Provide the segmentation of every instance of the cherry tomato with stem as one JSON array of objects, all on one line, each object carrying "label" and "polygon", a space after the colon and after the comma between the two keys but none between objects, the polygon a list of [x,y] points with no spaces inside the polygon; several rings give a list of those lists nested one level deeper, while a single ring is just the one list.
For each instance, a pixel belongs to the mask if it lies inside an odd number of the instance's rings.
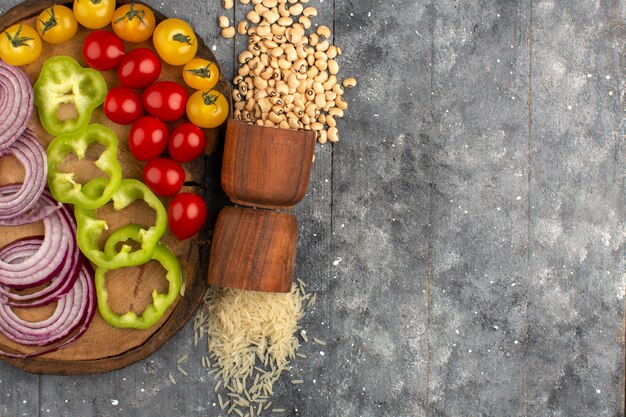
[{"label": "cherry tomato with stem", "polygon": [[138,48],[131,51],[124,57],[119,66],[117,72],[118,78],[122,86],[138,89],[144,88],[155,82],[161,74],[162,66],[160,61],[156,54],[149,49],[145,48]]},{"label": "cherry tomato with stem", "polygon": [[193,236],[201,230],[207,219],[207,207],[205,201],[198,195],[190,193],[180,193],[171,201],[168,207],[168,221],[170,229],[175,236],[180,240],[184,240]]},{"label": "cherry tomato with stem", "polygon": [[111,22],[113,14],[115,10],[116,0],[74,0],[73,9],[74,14],[79,23],[90,29],[100,29],[108,26]]},{"label": "cherry tomato with stem", "polygon": [[178,193],[182,187],[185,177],[185,172],[179,163],[167,158],[158,158],[149,162],[144,168],[142,172],[142,177],[144,182],[155,194],[166,197],[172,196]]},{"label": "cherry tomato with stem", "polygon": [[163,122],[151,116],[143,116],[136,121],[131,127],[128,140],[129,149],[135,158],[140,161],[146,161],[154,159],[160,156],[167,146],[169,134],[167,125]]},{"label": "cherry tomato with stem", "polygon": [[114,11],[111,22],[113,32],[125,41],[139,43],[148,40],[152,35],[154,31],[156,23],[154,14],[148,6],[131,2],[130,4],[122,5]]},{"label": "cherry tomato with stem", "polygon": [[188,119],[197,126],[203,128],[216,128],[227,120],[229,113],[228,103],[225,97],[217,90],[211,90],[209,91],[197,91],[191,95],[187,103],[186,110]]},{"label": "cherry tomato with stem", "polygon": [[184,115],[188,96],[184,87],[172,81],[161,81],[153,84],[146,89],[142,96],[143,104],[148,113],[157,118],[164,121],[169,122],[175,121],[179,119]]},{"label": "cherry tomato with stem", "polygon": [[111,32],[103,30],[91,32],[86,38],[83,47],[83,56],[86,63],[91,67],[97,70],[102,71],[109,70],[117,67],[125,56],[125,46],[121,39]]},{"label": "cherry tomato with stem", "polygon": [[178,162],[184,163],[192,161],[198,158],[204,151],[206,144],[206,138],[204,132],[192,123],[182,123],[174,128],[169,138],[168,145],[168,151],[171,158]]},{"label": "cherry tomato with stem", "polygon": [[134,122],[143,115],[143,109],[140,96],[136,92],[129,88],[125,87],[116,87],[111,89],[110,89],[105,98],[104,107],[104,113],[113,122],[123,125],[127,125]]},{"label": "cherry tomato with stem", "polygon": [[61,5],[54,5],[44,10],[39,16],[37,22],[37,29],[42,39],[51,44],[59,44],[68,41],[77,33],[78,23],[71,9]]}]

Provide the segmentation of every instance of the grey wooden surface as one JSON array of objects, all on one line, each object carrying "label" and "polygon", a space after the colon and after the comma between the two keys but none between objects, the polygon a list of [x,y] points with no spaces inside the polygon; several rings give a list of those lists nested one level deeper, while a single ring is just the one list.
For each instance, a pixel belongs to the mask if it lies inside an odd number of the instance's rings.
[{"label": "grey wooden surface", "polygon": [[[359,78],[359,88],[347,93],[351,108],[340,123],[341,141],[334,146],[319,146],[308,197],[297,209],[301,224],[297,272],[318,294],[318,303],[302,322],[309,333],[329,341],[326,348],[303,347],[310,359],[295,361],[294,375],[307,381],[297,389],[281,380],[274,401],[298,416],[624,416],[624,65],[625,3],[614,0],[429,1],[310,0],[321,11],[316,23],[332,25],[336,44],[343,47],[342,74]],[[194,350],[189,326],[152,357],[118,372],[84,377],[32,376],[0,363],[0,416],[217,416],[212,380],[199,365],[203,349]],[[148,1],[165,14],[187,18],[220,58],[225,72],[232,74],[235,51],[244,47],[242,42],[217,38],[216,16],[224,13],[219,0]],[[177,358],[188,353],[188,378],[175,372]],[[18,1],[0,0],[3,12]],[[176,375],[176,386],[167,381],[170,370]],[[230,15],[244,15],[239,5]]]}]

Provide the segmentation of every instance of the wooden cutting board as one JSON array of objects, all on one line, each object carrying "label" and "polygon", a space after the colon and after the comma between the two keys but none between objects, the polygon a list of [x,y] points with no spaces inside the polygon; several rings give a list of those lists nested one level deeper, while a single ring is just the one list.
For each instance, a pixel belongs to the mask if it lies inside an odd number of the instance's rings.
[{"label": "wooden cutting board", "polygon": [[[225,199],[220,187],[221,145],[224,129],[206,129],[207,143],[206,156],[185,165],[186,181],[183,190],[203,195],[209,206],[210,219],[206,227],[194,238],[180,242],[168,231],[162,240],[178,257],[183,273],[186,290],[158,323],[148,330],[119,329],[109,326],[97,312],[88,330],[80,339],[64,349],[35,358],[23,359],[0,358],[27,372],[63,375],[105,372],[121,368],[144,358],[158,349],[187,323],[201,303],[208,285],[206,279],[211,237],[216,213],[224,205]],[[152,261],[143,266],[112,271],[107,274],[107,286],[111,306],[116,313],[123,313],[130,310],[139,313],[150,303],[152,289],[166,293],[165,272],[157,262]],[[134,159],[128,148],[127,139],[130,126],[123,126],[110,122],[99,107],[92,116],[91,123],[100,123],[114,130],[119,140],[118,158],[122,167],[124,178],[141,179],[141,170],[145,164]],[[131,223],[148,226],[154,221],[154,213],[144,202],[137,202],[120,212],[115,212],[109,205],[99,210],[99,217],[107,220],[110,229],[102,238],[101,245],[111,232],[121,225]],[[70,55],[85,67],[82,55],[83,42],[90,30],[79,26],[78,34],[71,40],[60,45],[43,44],[43,53],[37,61],[23,68],[34,84],[45,59],[55,55]],[[41,11],[56,2],[29,0],[18,5],[0,16],[0,31],[21,20],[35,27],[35,19]],[[88,150],[88,157],[84,161],[68,158],[64,166],[78,173],[77,179],[83,182],[101,175],[92,162],[101,151],[96,146]],[[13,157],[0,158],[0,185],[23,181],[25,171]],[[0,247],[20,237],[43,234],[42,223],[17,227],[0,227]],[[48,317],[57,303],[45,307],[33,309],[15,309],[21,318],[32,321]],[[29,125],[45,148],[54,138],[41,127],[36,107]],[[163,70],[159,80],[170,80],[182,84],[182,67],[174,67],[163,62]],[[0,350],[28,353],[34,349],[19,345],[0,335]],[[217,62],[213,54],[198,36],[198,56]],[[117,86],[115,71],[107,71],[102,73],[110,88]],[[221,77],[217,88],[230,100],[230,85]],[[140,44],[126,43],[127,52],[138,47],[154,49],[150,40]],[[166,17],[155,10],[157,23]],[[170,199],[161,199],[166,206]],[[65,4],[71,8],[71,2]],[[170,129],[178,123],[172,123]]]}]

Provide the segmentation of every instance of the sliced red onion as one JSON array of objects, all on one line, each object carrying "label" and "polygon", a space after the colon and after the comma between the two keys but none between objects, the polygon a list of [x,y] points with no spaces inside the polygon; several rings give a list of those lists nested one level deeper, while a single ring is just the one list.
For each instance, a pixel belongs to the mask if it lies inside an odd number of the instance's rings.
[{"label": "sliced red onion", "polygon": [[[69,291],[73,286],[77,278],[80,271],[80,252],[76,246],[74,249],[69,251],[60,271],[55,276],[51,276],[51,280],[48,286],[30,294],[23,295],[12,293],[10,287],[0,286],[0,302],[15,307],[30,308],[42,306],[56,300]],[[31,256],[39,247],[43,238],[41,237],[33,237],[10,243],[9,249],[3,249],[2,255],[8,263]]]},{"label": "sliced red onion", "polygon": [[[55,202],[55,206],[50,204],[50,200],[51,196],[48,193],[48,198],[39,198],[29,212],[25,212],[13,218],[5,219],[0,218],[0,226],[16,226],[38,222],[51,215],[55,211],[61,208],[63,204],[59,202]],[[0,187],[0,198],[10,195],[14,195],[22,187],[18,184],[13,184]]]},{"label": "sliced red onion", "polygon": [[25,172],[25,180],[15,192],[11,193],[15,188],[5,188],[0,195],[0,220],[18,217],[35,206],[44,189],[46,183],[47,167],[47,160],[45,151],[32,131],[26,129],[23,133],[10,147],[0,148],[0,158],[8,155],[12,155],[24,166]]},{"label": "sliced red onion", "polygon": [[[83,260],[78,280],[72,290],[58,301],[57,307],[53,316],[38,323],[30,323],[19,318],[8,306],[0,305],[0,333],[12,340],[23,345],[38,346],[49,346],[45,349],[31,354],[20,354],[0,350],[0,355],[15,358],[24,358],[38,356],[58,350],[74,342],[85,333],[94,316],[96,307],[96,301],[93,272],[88,262]],[[53,342],[66,338],[59,344],[50,346]]]},{"label": "sliced red onion", "polygon": [[0,61],[0,87],[3,89],[0,92],[1,101],[0,102],[0,148],[8,147],[20,137],[26,128],[27,124],[30,119],[33,109],[33,89],[29,79],[24,71],[17,67],[12,66]]},{"label": "sliced red onion", "polygon": [[[0,249],[0,284],[8,286],[21,288],[38,286],[50,280],[50,276],[58,272],[66,254],[75,243],[75,224],[67,208],[63,207],[43,220],[46,233],[43,242],[37,251],[30,257],[18,263],[9,263],[3,260]],[[50,205],[57,204],[48,193],[43,193],[41,198],[48,201]]]}]

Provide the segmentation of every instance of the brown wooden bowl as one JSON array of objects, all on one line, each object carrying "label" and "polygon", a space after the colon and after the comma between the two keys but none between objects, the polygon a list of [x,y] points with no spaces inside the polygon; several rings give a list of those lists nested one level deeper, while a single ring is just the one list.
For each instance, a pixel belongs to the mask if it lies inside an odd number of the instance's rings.
[{"label": "brown wooden bowl", "polygon": [[290,292],[294,272],[298,226],[296,217],[290,214],[260,209],[259,210],[237,207],[225,207],[220,213],[216,224],[211,252],[208,279],[209,284],[224,287],[256,291],[275,292]]},{"label": "brown wooden bowl", "polygon": [[227,129],[222,170],[222,187],[233,203],[255,207],[277,209],[291,209],[305,196],[309,181],[315,146],[315,133],[311,131],[300,131],[261,126],[235,120],[229,120]]},{"label": "brown wooden bowl", "polygon": [[[201,304],[208,285],[206,278],[208,269],[209,245],[214,223],[209,222],[196,237],[180,242],[168,231],[162,240],[179,258],[186,288],[185,297],[179,297],[158,323],[146,330],[120,329],[109,326],[97,312],[88,330],[78,341],[58,351],[38,357],[23,359],[0,358],[25,371],[46,374],[81,374],[106,372],[124,367],[146,357],[160,348],[187,323]],[[163,270],[155,261],[140,267],[124,269],[107,274],[107,286],[112,308],[118,312],[132,310],[139,313],[151,300],[151,290],[154,288],[162,292],[166,287]],[[191,163],[184,164],[187,180],[183,190],[201,194],[207,202],[212,219],[227,200],[220,189],[221,141],[225,131],[221,128],[204,130],[208,142],[205,156]],[[141,178],[141,170],[144,164],[135,160],[130,153],[126,141],[130,126],[116,125],[108,120],[99,107],[93,114],[91,122],[104,124],[116,133],[120,141],[118,156],[125,178]],[[81,26],[73,40],[56,46],[45,43],[41,57],[33,63],[23,67],[32,82],[36,81],[43,62],[52,55],[64,54],[72,56],[85,66],[82,56],[82,44],[90,30]],[[103,240],[117,227],[130,222],[149,226],[154,219],[154,214],[144,203],[134,203],[122,212],[115,214],[111,208],[102,209],[101,216],[109,222],[110,229]],[[70,1],[28,0],[12,8],[0,17],[0,32],[19,20],[34,24],[36,16],[44,9],[54,4],[66,3],[71,8]],[[44,228],[39,224],[9,228],[0,227],[0,247],[20,237],[41,234]],[[0,184],[24,181],[23,168],[10,157],[0,159]],[[98,176],[93,163],[69,161],[77,174],[77,180],[82,181],[91,176]],[[42,128],[35,108],[29,126],[36,134],[45,148],[53,138]],[[182,84],[182,67],[174,67],[164,63],[160,80],[172,80]],[[30,311],[18,311],[17,314],[28,320],[40,319],[50,314],[52,305]],[[24,353],[30,352],[29,348],[14,343],[0,334],[0,350]],[[211,51],[198,36],[198,56],[217,62]],[[216,88],[227,97],[231,97],[229,84],[223,77]],[[115,71],[107,71],[102,73],[110,87],[116,86]],[[140,47],[154,49],[150,40],[139,44],[126,44],[128,50]],[[167,17],[154,10],[158,23]],[[86,153],[90,160],[98,155],[90,150]]]}]

